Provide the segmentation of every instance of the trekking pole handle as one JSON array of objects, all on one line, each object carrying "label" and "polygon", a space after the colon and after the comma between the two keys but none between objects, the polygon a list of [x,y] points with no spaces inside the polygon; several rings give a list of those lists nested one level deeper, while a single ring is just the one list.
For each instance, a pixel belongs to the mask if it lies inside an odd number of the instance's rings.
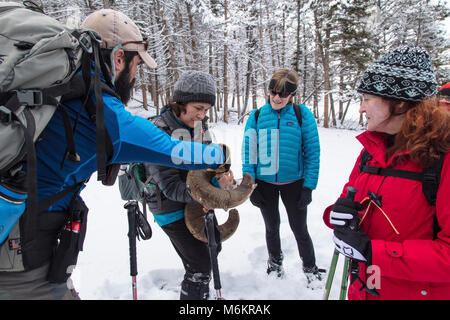
[{"label": "trekking pole handle", "polygon": [[137,201],[132,200],[126,203],[124,207],[127,211],[129,227],[128,234],[129,242],[130,264],[130,275],[135,276],[138,274],[137,269],[137,263],[136,240],[137,234],[136,221],[136,217]]},{"label": "trekking pole handle", "polygon": [[[359,190],[351,186],[348,186],[347,189],[347,193],[346,198],[351,200],[354,201],[355,196],[358,191]],[[359,226],[358,218],[356,216],[355,218],[351,220],[349,227],[352,230],[357,230]]]}]

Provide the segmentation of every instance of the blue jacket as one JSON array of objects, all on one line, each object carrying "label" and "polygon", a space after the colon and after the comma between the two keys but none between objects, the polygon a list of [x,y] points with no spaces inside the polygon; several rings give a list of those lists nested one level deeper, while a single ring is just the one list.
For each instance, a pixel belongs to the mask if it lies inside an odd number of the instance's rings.
[{"label": "blue jacket", "polygon": [[[193,169],[216,168],[223,162],[222,148],[214,144],[207,146],[192,142],[185,142],[172,138],[145,119],[131,114],[126,110],[121,102],[116,98],[104,93],[104,122],[112,142],[114,150],[112,163],[146,162],[188,170]],[[89,178],[97,169],[96,144],[96,126],[90,119],[85,109],[82,110],[74,136],[77,152],[81,158],[80,162],[72,162],[66,159],[62,168],[61,163],[66,146],[66,141],[61,113],[58,109],[44,131],[41,140],[36,143],[36,148],[38,180],[38,200],[40,201],[64,189]],[[73,125],[74,121],[81,107],[81,103],[78,99],[69,101],[65,104]],[[49,208],[49,211],[66,211],[73,194],[70,194]]]},{"label": "blue jacket", "polygon": [[304,105],[300,105],[302,117],[302,125],[300,129],[292,103],[279,110],[274,110],[269,103],[260,108],[260,112],[257,123],[255,119],[255,110],[250,114],[245,127],[242,149],[243,173],[249,173],[253,178],[268,182],[278,183],[294,181],[304,178],[304,187],[315,189],[317,185],[320,161],[320,147],[317,127],[315,119],[310,110]]}]

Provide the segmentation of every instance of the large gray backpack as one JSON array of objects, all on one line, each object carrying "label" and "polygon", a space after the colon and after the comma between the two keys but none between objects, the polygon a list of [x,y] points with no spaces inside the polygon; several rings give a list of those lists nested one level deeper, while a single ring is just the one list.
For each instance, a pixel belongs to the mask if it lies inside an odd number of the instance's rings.
[{"label": "large gray backpack", "polygon": [[[93,31],[78,29],[70,29],[54,19],[44,14],[41,8],[12,2],[0,3],[0,175],[2,190],[24,191],[28,194],[27,209],[30,213],[30,224],[35,223],[36,214],[62,198],[79,186],[74,186],[37,204],[37,183],[36,158],[34,144],[52,117],[57,108],[61,108],[61,113],[64,120],[67,148],[65,159],[72,161],[80,161],[75,149],[73,127],[61,101],[65,99],[80,98],[85,102],[84,107],[90,104],[90,111],[86,108],[97,127],[97,144],[99,172],[99,180],[106,180],[106,155],[111,153],[105,141],[107,134],[103,121],[103,109],[102,90],[114,95],[108,70],[101,57],[99,36]],[[91,97],[95,94],[97,104],[93,105]],[[106,84],[100,81],[100,72],[104,76]],[[25,162],[27,167],[26,173],[21,170]],[[24,4],[33,2],[24,0]],[[95,67],[92,73],[93,61]]]}]

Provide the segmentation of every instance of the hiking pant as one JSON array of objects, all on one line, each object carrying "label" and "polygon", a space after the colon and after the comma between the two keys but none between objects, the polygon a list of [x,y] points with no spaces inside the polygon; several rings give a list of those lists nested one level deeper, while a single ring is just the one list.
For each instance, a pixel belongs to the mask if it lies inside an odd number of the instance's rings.
[{"label": "hiking pant", "polygon": [[49,263],[32,270],[23,272],[0,272],[0,300],[79,300],[78,294],[76,293],[74,289],[69,289],[67,283],[58,284],[49,282],[47,278],[49,267]]},{"label": "hiking pant", "polygon": [[300,257],[303,263],[303,267],[308,268],[315,266],[315,256],[313,244],[307,228],[307,208],[299,208],[298,203],[301,197],[303,185],[303,180],[299,180],[292,183],[281,185],[277,185],[265,182],[260,180],[256,180],[257,187],[252,194],[250,199],[253,204],[260,208],[265,223],[266,241],[269,257],[273,259],[282,259],[282,254],[279,229],[280,225],[279,200],[280,195],[286,210],[290,227],[295,237]]},{"label": "hiking pant", "polygon": [[[206,299],[209,295],[209,284],[211,277],[211,264],[209,250],[207,244],[195,238],[187,228],[184,219],[181,219],[172,223],[162,226],[162,228],[169,237],[177,253],[181,259],[185,269],[184,279],[182,283],[182,291],[179,299],[197,300]],[[218,253],[220,250],[222,246],[218,245]]]}]

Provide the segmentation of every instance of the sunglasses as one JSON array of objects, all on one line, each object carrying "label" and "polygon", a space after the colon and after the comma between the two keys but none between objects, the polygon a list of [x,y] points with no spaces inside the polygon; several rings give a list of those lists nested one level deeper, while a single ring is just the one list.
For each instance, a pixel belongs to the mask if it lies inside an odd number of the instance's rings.
[{"label": "sunglasses", "polygon": [[279,95],[280,98],[287,98],[290,94],[290,93],[285,91],[281,92],[277,92],[271,89],[270,90],[270,95],[274,97],[277,95]]},{"label": "sunglasses", "polygon": [[272,79],[269,84],[269,91],[270,95],[274,97],[278,94],[280,98],[286,98],[290,95],[294,96],[296,94],[297,90],[297,85],[293,83],[287,81],[284,83],[284,87],[282,91],[283,92],[278,92],[273,89],[276,87],[277,81],[278,80]]}]

